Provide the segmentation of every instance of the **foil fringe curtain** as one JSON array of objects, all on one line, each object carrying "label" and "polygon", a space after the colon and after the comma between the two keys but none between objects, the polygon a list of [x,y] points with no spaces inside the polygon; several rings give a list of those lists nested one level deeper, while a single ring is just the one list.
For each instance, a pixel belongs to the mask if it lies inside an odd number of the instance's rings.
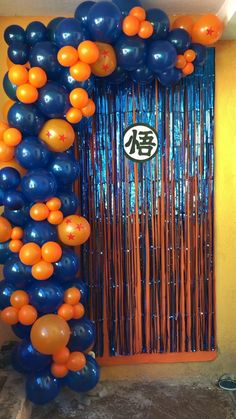
[{"label": "foil fringe curtain", "polygon": [[[128,82],[120,86],[109,87],[103,82],[96,82],[94,97],[98,109],[93,124],[84,125],[79,133],[79,152],[81,167],[79,194],[81,198],[81,212],[88,218],[92,228],[92,236],[87,245],[83,246],[81,257],[81,273],[88,283],[90,291],[89,301],[90,305],[89,316],[95,321],[97,332],[96,353],[100,356],[108,356],[174,352],[211,351],[215,349],[215,316],[213,249],[214,137],[214,94],[215,70],[214,49],[209,49],[208,59],[204,68],[200,68],[195,75],[187,78],[174,88],[163,88],[156,82],[147,86],[138,86]],[[125,158],[122,146],[124,128],[135,122],[147,123],[157,129],[159,138],[158,154],[149,163],[135,164]]]}]

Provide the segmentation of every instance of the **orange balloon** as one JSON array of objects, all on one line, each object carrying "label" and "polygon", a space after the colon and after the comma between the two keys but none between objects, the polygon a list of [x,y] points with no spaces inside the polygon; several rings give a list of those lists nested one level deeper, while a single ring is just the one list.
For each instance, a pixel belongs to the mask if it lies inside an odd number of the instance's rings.
[{"label": "orange balloon", "polygon": [[146,17],[146,13],[145,9],[144,9],[141,7],[135,7],[131,9],[129,13],[130,16],[134,16],[135,17],[141,22],[145,21]]},{"label": "orange balloon", "polygon": [[63,46],[58,52],[57,57],[58,61],[62,66],[67,67],[73,66],[73,65],[77,63],[79,57],[78,54],[77,50],[73,47],[71,46]]},{"label": "orange balloon", "polygon": [[123,21],[123,26],[122,28],[124,33],[128,36],[133,36],[137,35],[140,29],[141,22],[140,21],[137,17],[130,15],[126,17],[125,17]]},{"label": "orange balloon", "polygon": [[14,84],[18,86],[19,86],[28,82],[28,72],[26,68],[22,65],[17,64],[13,64],[9,70],[8,75],[9,80]]},{"label": "orange balloon", "polygon": [[14,128],[8,128],[8,129],[4,131],[3,136],[3,141],[9,146],[13,146],[11,147],[18,145],[22,140],[22,135],[20,131],[18,129]]},{"label": "orange balloon", "polygon": [[38,97],[38,91],[35,87],[28,83],[27,84],[23,84],[18,87],[16,91],[16,95],[19,101],[20,101],[25,104],[31,104],[37,101]]},{"label": "orange balloon", "polygon": [[53,274],[54,270],[54,266],[50,263],[43,260],[40,260],[40,261],[33,265],[31,272],[33,277],[38,280],[46,280],[50,278]]},{"label": "orange balloon", "polygon": [[196,52],[193,50],[189,49],[185,51],[184,56],[184,57],[186,61],[191,63],[192,62],[196,59]]},{"label": "orange balloon", "polygon": [[0,141],[0,161],[4,162],[8,162],[8,161],[12,160],[12,159],[14,155],[14,148],[6,145],[3,141]]},{"label": "orange balloon", "polygon": [[18,323],[18,310],[14,307],[7,307],[1,311],[1,320],[7,324],[9,325],[13,325],[17,323]]},{"label": "orange balloon", "polygon": [[81,109],[87,105],[89,99],[88,94],[86,90],[82,88],[76,88],[71,91],[70,96],[69,95],[71,105],[76,108]]},{"label": "orange balloon", "polygon": [[65,377],[68,373],[69,370],[68,369],[66,365],[64,365],[53,363],[51,367],[51,372],[53,376],[57,378],[61,378]]},{"label": "orange balloon", "polygon": [[140,29],[138,33],[138,36],[143,39],[147,39],[151,37],[152,36],[154,31],[154,27],[152,25],[149,21],[143,21],[141,24]]},{"label": "orange balloon", "polygon": [[19,240],[23,238],[23,233],[24,235],[23,229],[20,227],[14,227],[12,230],[11,235],[11,239],[15,240]]},{"label": "orange balloon", "polygon": [[70,148],[73,144],[75,139],[75,133],[72,127],[68,122],[61,119],[51,119],[46,122],[43,127],[39,134],[39,138],[46,143],[51,151],[58,152],[63,152]]},{"label": "orange balloon", "polygon": [[60,224],[63,220],[63,216],[64,217],[62,212],[58,210],[56,211],[51,211],[47,219],[50,224],[56,225]]},{"label": "orange balloon", "polygon": [[77,303],[79,304],[74,305],[73,310],[74,308],[73,318],[75,319],[79,319],[83,317],[85,313],[85,311],[84,307],[81,303]]},{"label": "orange balloon", "polygon": [[46,204],[49,210],[52,211],[56,211],[60,209],[61,207],[61,200],[59,198],[55,197],[53,198],[52,198],[46,202]]},{"label": "orange balloon", "polygon": [[199,18],[194,25],[192,29],[191,35],[192,37],[192,42],[196,43],[200,43],[206,46],[211,45],[215,43],[221,38],[224,28],[223,22],[216,16],[212,14],[208,14]]},{"label": "orange balloon", "polygon": [[67,345],[70,337],[70,329],[68,323],[63,319],[57,315],[53,314],[49,314],[41,317],[35,322],[31,330],[30,338],[33,345],[35,349],[44,354],[50,355],[55,354]]},{"label": "orange balloon", "polygon": [[78,61],[76,64],[70,67],[70,74],[75,80],[80,82],[88,80],[91,74],[91,69],[90,65],[81,61]]},{"label": "orange balloon", "polygon": [[40,246],[35,243],[31,242],[26,244],[21,248],[19,255],[19,257],[21,261],[23,264],[31,266],[36,264],[37,263],[41,260],[41,250]]},{"label": "orange balloon", "polygon": [[96,111],[96,107],[94,101],[91,99],[89,99],[88,104],[83,108],[82,109],[82,114],[83,116],[88,118],[94,115],[95,111]]},{"label": "orange balloon", "polygon": [[19,253],[20,250],[23,246],[23,242],[20,240],[11,240],[9,244],[9,249],[14,253]]},{"label": "orange balloon", "polygon": [[[14,149],[13,147],[9,147],[4,143],[3,142],[0,142],[0,169],[4,168],[5,167],[11,167],[15,168],[23,177],[26,173],[26,169],[19,165],[19,163],[15,161],[15,159],[1,161],[1,152],[5,152],[5,159],[6,157],[6,153],[10,153],[10,151],[9,149],[13,149],[13,153],[14,153]],[[8,149],[9,150],[6,150],[6,146]],[[4,144],[4,148],[2,144],[2,143]]]},{"label": "orange balloon", "polygon": [[10,99],[8,99],[4,104],[2,108],[2,115],[5,122],[9,121],[8,120],[8,113],[10,109],[13,105],[15,102]]},{"label": "orange balloon", "polygon": [[186,30],[190,35],[194,24],[194,21],[192,17],[187,15],[183,15],[185,16],[181,16],[175,19],[174,23],[173,21],[172,29],[180,28]]},{"label": "orange balloon", "polygon": [[57,243],[52,241],[50,242],[46,242],[42,247],[42,259],[47,262],[52,263],[56,262],[60,260],[62,255],[62,249],[60,245]]},{"label": "orange balloon", "polygon": [[85,355],[81,352],[72,352],[67,363],[67,367],[70,371],[74,371],[75,372],[80,370],[84,368],[86,364],[86,360]]},{"label": "orange balloon", "polygon": [[34,324],[38,317],[37,310],[31,305],[28,304],[21,307],[18,314],[19,322],[24,325],[28,326]]},{"label": "orange balloon", "polygon": [[76,246],[80,245],[84,243],[88,240],[91,231],[90,226],[88,222],[84,217],[76,215],[72,215],[65,218],[62,223],[58,227],[58,235],[61,242],[67,245],[72,246]]},{"label": "orange balloon", "polygon": [[4,140],[3,139],[3,134],[6,129],[10,127],[8,125],[5,121],[1,121],[0,119],[0,141]]},{"label": "orange balloon", "polygon": [[80,302],[81,295],[80,291],[75,287],[71,287],[66,290],[64,294],[64,302],[72,306],[78,304],[79,300]]},{"label": "orange balloon", "polygon": [[57,352],[53,354],[53,361],[58,364],[66,364],[68,361],[70,356],[70,352],[68,348],[66,347],[64,347]]},{"label": "orange balloon", "polygon": [[182,70],[183,74],[186,76],[192,74],[194,71],[194,65],[191,63],[187,63],[187,64]]},{"label": "orange balloon", "polygon": [[78,48],[78,53],[80,61],[81,61],[88,64],[93,64],[98,60],[99,56],[99,50],[95,42],[94,42],[87,40],[82,42],[81,42]]},{"label": "orange balloon", "polygon": [[108,76],[114,72],[117,66],[117,62],[116,55],[114,48],[109,44],[106,43],[96,42],[96,44],[99,49],[99,58],[96,63],[91,65],[91,69],[93,74],[100,77],[104,77]]},{"label": "orange balloon", "polygon": [[187,63],[185,58],[184,55],[177,55],[177,59],[176,62],[175,67],[179,69],[183,69],[186,65]]},{"label": "orange balloon", "polygon": [[37,203],[33,205],[30,210],[30,215],[33,220],[37,221],[41,221],[46,220],[49,214],[49,210],[45,203]]},{"label": "orange balloon", "polygon": [[73,107],[71,107],[66,114],[66,118],[69,123],[74,124],[78,123],[82,120],[83,116],[82,111],[78,109]]},{"label": "orange balloon", "polygon": [[58,310],[58,315],[64,319],[64,320],[68,321],[72,319],[74,315],[74,313],[73,306],[69,304],[62,304]]},{"label": "orange balloon", "polygon": [[8,241],[11,237],[12,228],[11,225],[7,219],[1,216],[0,217],[0,243]]},{"label": "orange balloon", "polygon": [[24,291],[23,290],[20,290],[13,292],[10,298],[10,302],[12,306],[19,309],[24,306],[29,304],[29,298],[28,294]]},{"label": "orange balloon", "polygon": [[29,83],[36,88],[40,88],[44,86],[47,82],[47,75],[45,71],[42,68],[38,67],[32,67],[29,71]]}]

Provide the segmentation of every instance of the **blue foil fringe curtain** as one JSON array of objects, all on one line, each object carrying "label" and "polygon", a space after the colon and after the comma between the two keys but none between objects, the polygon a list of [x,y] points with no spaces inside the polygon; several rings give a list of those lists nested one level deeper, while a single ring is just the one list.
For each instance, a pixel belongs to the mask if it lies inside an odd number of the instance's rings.
[{"label": "blue foil fringe curtain", "polygon": [[[97,332],[96,353],[100,356],[108,356],[156,353],[206,351],[215,350],[215,318],[213,248],[214,143],[214,108],[215,50],[209,49],[207,63],[193,75],[184,79],[176,87],[164,88],[155,82],[146,86],[136,85],[128,81],[118,86],[109,86],[103,81],[96,81],[94,96],[97,108],[92,124],[83,125],[79,132],[78,147],[81,169],[81,174],[78,193],[81,199],[81,213],[91,222],[92,234],[90,241],[82,247],[81,260],[81,274],[87,281],[90,291],[89,301],[90,305],[89,316],[95,321]],[[159,138],[158,153],[152,160],[143,164],[136,164],[125,158],[122,145],[124,130],[134,122],[146,123],[157,129]]]}]

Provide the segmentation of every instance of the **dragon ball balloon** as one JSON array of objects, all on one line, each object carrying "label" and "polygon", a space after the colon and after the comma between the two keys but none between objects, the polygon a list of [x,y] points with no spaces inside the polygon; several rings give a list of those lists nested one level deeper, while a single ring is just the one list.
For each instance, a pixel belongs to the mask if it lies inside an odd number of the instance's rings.
[{"label": "dragon ball balloon", "polygon": [[65,218],[62,223],[58,227],[58,235],[61,242],[67,245],[72,246],[76,246],[81,245],[87,241],[90,235],[91,230],[88,221],[84,217],[76,215],[72,215]]},{"label": "dragon ball balloon", "polygon": [[99,58],[95,63],[91,65],[92,72],[95,76],[104,77],[111,75],[115,70],[117,66],[117,61],[115,52],[114,48],[110,45],[106,43],[96,42],[96,44],[99,50]]},{"label": "dragon ball balloon", "polygon": [[39,138],[48,145],[48,147],[51,151],[58,152],[63,152],[70,148],[74,142],[75,138],[75,133],[71,125],[67,122],[61,119],[51,119],[44,124],[42,129],[39,134]]}]

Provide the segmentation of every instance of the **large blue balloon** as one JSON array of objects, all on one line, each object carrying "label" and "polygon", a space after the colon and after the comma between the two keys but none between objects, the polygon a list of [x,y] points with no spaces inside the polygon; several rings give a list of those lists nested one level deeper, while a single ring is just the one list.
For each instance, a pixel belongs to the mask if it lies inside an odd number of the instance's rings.
[{"label": "large blue balloon", "polygon": [[23,227],[28,223],[30,219],[29,212],[29,207],[27,206],[25,206],[19,210],[10,210],[9,208],[5,208],[4,210],[4,214],[5,216],[13,225]]},{"label": "large blue balloon", "polygon": [[44,115],[49,118],[59,118],[63,117],[71,105],[70,105],[68,92],[65,88],[58,83],[54,82],[49,82],[39,90],[39,97],[37,102],[37,106]]},{"label": "large blue balloon", "polygon": [[58,153],[52,161],[49,167],[49,169],[53,174],[55,177],[58,184],[58,185],[62,185],[69,184],[74,182],[78,176],[79,172],[79,165],[75,158],[71,157],[68,155],[64,153]]},{"label": "large blue balloon", "polygon": [[79,351],[83,352],[87,350],[93,346],[95,341],[95,327],[93,323],[88,319],[84,317],[78,320],[70,320],[69,325],[71,330],[71,334],[68,346],[71,351]]},{"label": "large blue balloon", "polygon": [[59,191],[57,194],[58,197],[61,201],[62,206],[61,206],[60,210],[62,211],[64,216],[67,216],[76,213],[79,203],[79,202],[78,198],[76,194],[72,192],[65,192]]},{"label": "large blue balloon", "polygon": [[10,45],[15,42],[23,42],[23,44],[26,40],[25,32],[23,28],[21,26],[17,25],[11,25],[7,27],[4,32],[4,39],[7,44]]},{"label": "large blue balloon", "polygon": [[100,370],[99,366],[96,361],[91,356],[87,355],[86,358],[86,366],[81,370],[77,372],[75,372],[69,371],[67,378],[66,376],[66,381],[69,388],[77,392],[87,392],[93,389],[97,384],[99,380],[100,376]]},{"label": "large blue balloon", "polygon": [[47,29],[45,25],[42,22],[38,21],[33,21],[27,26],[26,31],[26,38],[29,45],[32,46],[39,42],[46,41],[47,39]]},{"label": "large blue balloon", "polygon": [[119,37],[121,33],[122,27],[122,17],[120,9],[116,5],[111,3],[107,1],[101,1],[94,4],[90,9],[88,13],[88,28],[94,41],[106,42],[111,44],[115,42]]},{"label": "large blue balloon", "polygon": [[61,48],[62,47],[68,45],[72,46],[77,48],[80,43],[84,40],[85,40],[85,37],[83,29],[80,23],[77,19],[73,18],[66,18],[60,22],[57,26],[55,32],[56,45]]},{"label": "large blue balloon", "polygon": [[10,299],[11,295],[16,289],[16,287],[12,284],[5,280],[1,280],[0,283],[0,310],[2,310],[7,307],[11,305],[10,303]]},{"label": "large blue balloon", "polygon": [[115,46],[117,57],[118,65],[122,68],[128,71],[132,71],[144,65],[146,59],[147,51],[145,41],[141,39],[137,36],[129,37],[123,34],[120,37]]},{"label": "large blue balloon", "polygon": [[8,208],[11,210],[18,210],[24,207],[25,202],[25,198],[21,191],[11,190],[7,190],[4,195],[3,204],[6,208]]},{"label": "large blue balloon", "polygon": [[24,233],[23,241],[26,243],[28,242],[32,242],[36,243],[41,246],[45,243],[49,241],[57,241],[57,231],[56,227],[51,224],[47,221],[39,221],[41,222],[34,221],[30,221],[25,228]]},{"label": "large blue balloon", "polygon": [[196,53],[196,58],[194,61],[194,65],[197,65],[202,66],[206,62],[207,56],[207,49],[204,45],[196,43],[192,43],[190,46],[190,49],[194,50]]},{"label": "large blue balloon", "polygon": [[118,85],[122,83],[126,80],[128,76],[126,71],[124,70],[119,66],[117,66],[114,72],[109,76],[105,78],[106,82],[110,83],[108,84],[113,84]]},{"label": "large blue balloon", "polygon": [[4,77],[3,82],[3,87],[6,94],[10,99],[14,101],[17,100],[16,94],[17,86],[10,81],[8,76],[8,72],[7,72]]},{"label": "large blue balloon", "polygon": [[150,83],[153,81],[154,77],[153,73],[148,67],[144,65],[144,66],[138,68],[132,72],[130,74],[131,79],[136,83],[145,84]]},{"label": "large blue balloon", "polygon": [[85,305],[87,303],[88,295],[88,287],[86,283],[82,280],[78,278],[73,278],[75,279],[70,281],[63,284],[63,286],[64,290],[74,287],[78,289],[80,291],[81,295],[81,297],[80,302]]},{"label": "large blue balloon", "polygon": [[148,68],[154,72],[159,73],[166,71],[174,66],[176,62],[177,55],[175,47],[169,42],[167,41],[155,41],[150,45],[148,53]]},{"label": "large blue balloon", "polygon": [[38,405],[43,405],[52,401],[57,397],[60,391],[60,381],[52,376],[50,372],[46,370],[46,371],[35,373],[28,376],[26,383],[26,394],[28,399],[32,402]]},{"label": "large blue balloon", "polygon": [[154,32],[151,38],[149,39],[153,40],[162,39],[166,39],[167,36],[169,31],[170,26],[170,22],[168,17],[166,13],[160,9],[156,8],[151,9],[147,10],[147,15],[146,19],[152,24],[154,28]]},{"label": "large blue balloon", "polygon": [[46,71],[47,75],[50,80],[58,80],[60,76],[61,70],[62,68],[58,62],[57,58],[58,48],[54,43],[47,41],[43,41],[45,42],[40,42],[35,45],[32,49],[30,55],[29,60],[32,67],[36,66],[40,67]]},{"label": "large blue balloon", "polygon": [[87,25],[88,13],[91,8],[95,3],[94,1],[85,1],[78,5],[78,6],[75,11],[75,18],[80,22],[83,27],[87,28]]},{"label": "large blue balloon", "polygon": [[29,170],[34,169],[43,168],[47,166],[52,155],[52,154],[47,147],[46,144],[41,141],[36,137],[25,137],[21,143],[16,147],[15,152],[15,159],[19,162],[21,166]]},{"label": "large blue balloon", "polygon": [[120,10],[123,16],[127,16],[132,8],[137,7],[142,7],[141,1],[137,0],[112,0],[113,3],[117,5]]},{"label": "large blue balloon", "polygon": [[79,82],[74,79],[70,74],[70,69],[67,67],[65,67],[62,71],[61,75],[60,84],[66,87],[66,89],[70,92],[74,89],[79,87],[83,88],[87,91],[90,96],[93,91],[94,85],[94,77],[92,76],[87,80],[83,82]]},{"label": "large blue balloon", "polygon": [[29,58],[29,48],[27,44],[22,42],[17,41],[12,43],[11,43],[9,47],[8,48],[8,56],[11,61],[15,64],[19,64],[23,65],[27,63]]},{"label": "large blue balloon", "polygon": [[61,21],[65,19],[65,17],[58,17],[53,19],[48,23],[47,28],[47,36],[48,40],[54,43],[55,43],[56,39],[55,32],[56,32],[56,28]]},{"label": "large blue balloon", "polygon": [[178,54],[183,54],[189,47],[191,42],[191,38],[189,34],[186,30],[180,28],[176,28],[169,32],[167,39],[176,49]]},{"label": "large blue balloon", "polygon": [[3,271],[4,276],[9,283],[13,284],[16,288],[20,289],[24,289],[29,286],[34,279],[33,278],[31,274],[31,266],[26,265],[21,262],[18,255],[12,255],[6,262],[4,266]]},{"label": "large blue balloon", "polygon": [[41,129],[45,121],[44,117],[35,105],[29,105],[18,102],[17,101],[10,109],[8,113],[8,119],[9,125],[18,129],[23,133],[21,134],[30,135],[37,135]]},{"label": "large blue balloon", "polygon": [[0,185],[1,189],[6,190],[18,187],[21,181],[21,177],[18,171],[15,169],[11,167],[6,167],[2,169],[0,169]]},{"label": "large blue balloon", "polygon": [[12,255],[12,253],[9,248],[9,241],[7,241],[3,243],[0,243],[0,264],[4,264],[8,258]]},{"label": "large blue balloon", "polygon": [[12,326],[12,330],[16,336],[20,338],[20,339],[24,339],[30,337],[30,334],[32,326],[26,326],[20,323],[18,323]]},{"label": "large blue balloon", "polygon": [[49,366],[52,360],[51,356],[43,354],[37,351],[33,346],[30,339],[24,339],[23,341],[17,344],[12,353],[12,363],[14,368],[19,372],[24,371],[24,373],[31,373],[38,372],[44,370],[48,366]]},{"label": "large blue balloon", "polygon": [[160,83],[165,86],[173,85],[179,82],[183,76],[182,71],[174,67],[165,72],[158,74],[158,76],[157,77]]},{"label": "large blue balloon", "polygon": [[55,278],[55,280],[61,284],[66,283],[64,282],[69,281],[75,277],[79,270],[80,265],[80,261],[78,255],[72,250],[68,248],[69,249],[63,249],[62,257],[61,258],[58,262],[54,263],[54,273],[53,278]]},{"label": "large blue balloon", "polygon": [[27,291],[29,293],[30,303],[32,305],[36,308],[39,313],[46,314],[56,312],[60,306],[63,302],[64,291],[62,287],[56,282],[51,280],[45,281],[36,281],[31,285]]},{"label": "large blue balloon", "polygon": [[40,202],[45,201],[55,196],[57,188],[57,183],[55,178],[53,174],[44,169],[36,169],[27,173],[22,179],[21,185],[23,193],[28,200],[32,202]]}]

